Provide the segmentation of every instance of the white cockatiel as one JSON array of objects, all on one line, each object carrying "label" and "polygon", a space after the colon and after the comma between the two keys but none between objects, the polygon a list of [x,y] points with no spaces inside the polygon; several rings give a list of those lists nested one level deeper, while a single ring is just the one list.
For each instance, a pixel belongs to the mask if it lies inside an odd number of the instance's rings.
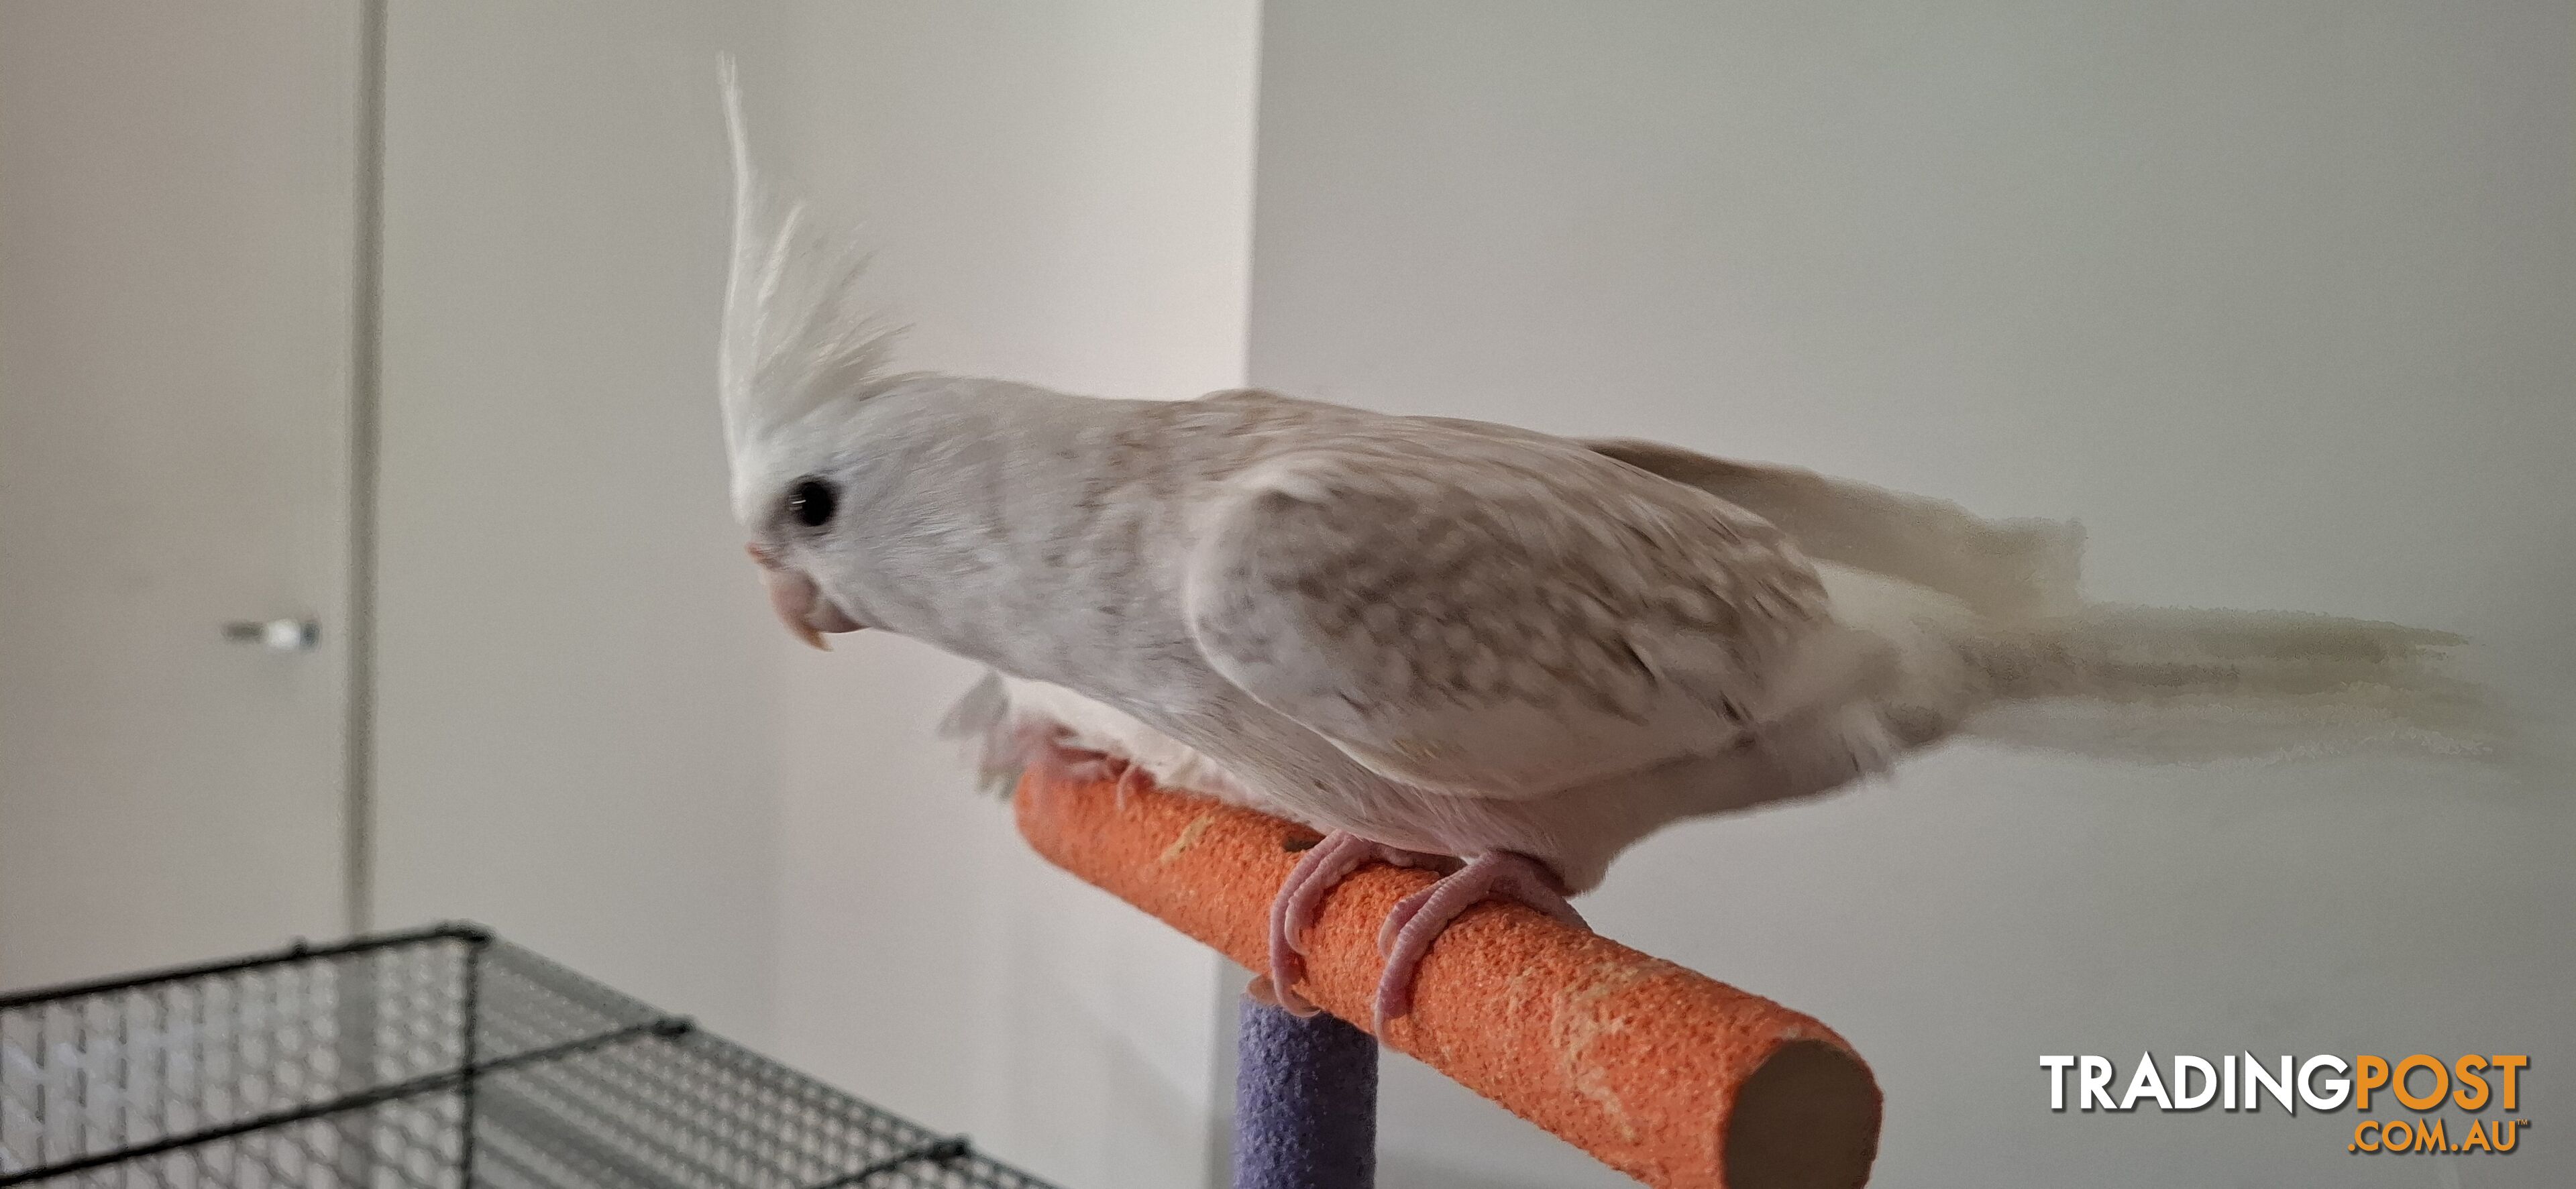
[{"label": "white cockatiel", "polygon": [[887,338],[853,294],[862,256],[837,232],[768,192],[752,170],[729,84],[738,204],[719,373],[736,508],[779,615],[805,640],[868,626],[913,637],[996,670],[951,721],[991,743],[988,766],[1088,752],[1132,763],[1166,786],[1248,804],[1323,830],[1273,904],[1270,991],[1298,1009],[1299,939],[1333,885],[1369,860],[1431,866],[1445,874],[1388,919],[1380,1019],[1407,1010],[1412,970],[1443,927],[1479,899],[1510,897],[1579,925],[1565,897],[1597,885],[1614,855],[1668,822],[1835,790],[1884,769],[1900,754],[1963,731],[2104,753],[2183,758],[2379,740],[2446,746],[2469,737],[2465,692],[2425,667],[2440,634],[2318,617],[2117,610],[2082,604],[2074,591],[2078,533],[2060,522],[1987,522],[1940,502],[1644,442],[1582,442],[1481,422],[1386,415],[1246,390],[1184,402],[1092,399],[1004,381],[892,371]]}]

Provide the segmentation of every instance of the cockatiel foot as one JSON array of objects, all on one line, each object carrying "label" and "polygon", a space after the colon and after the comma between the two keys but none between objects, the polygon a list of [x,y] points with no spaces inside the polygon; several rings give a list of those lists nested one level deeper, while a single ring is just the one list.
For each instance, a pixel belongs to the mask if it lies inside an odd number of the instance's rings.
[{"label": "cockatiel foot", "polygon": [[1086,785],[1115,779],[1114,794],[1122,809],[1130,782],[1145,776],[1130,759],[1079,745],[1071,731],[1054,723],[1032,722],[1019,726],[1014,733],[1020,763],[1055,783]]},{"label": "cockatiel foot", "polygon": [[1396,904],[1381,927],[1378,945],[1386,960],[1375,1004],[1376,1033],[1382,1037],[1390,1020],[1410,1013],[1414,980],[1419,964],[1437,937],[1468,909],[1481,902],[1496,899],[1517,901],[1575,929],[1589,932],[1589,926],[1567,900],[1553,871],[1539,861],[1514,852],[1497,851],[1484,854]]},{"label": "cockatiel foot", "polygon": [[1315,922],[1326,894],[1361,867],[1371,862],[1452,872],[1459,869],[1461,860],[1448,856],[1406,850],[1378,843],[1344,831],[1333,831],[1307,850],[1278,891],[1271,908],[1269,941],[1270,969],[1266,975],[1256,978],[1250,992],[1257,1000],[1273,1003],[1303,1018],[1320,1010],[1293,988],[1304,973],[1304,934]]}]

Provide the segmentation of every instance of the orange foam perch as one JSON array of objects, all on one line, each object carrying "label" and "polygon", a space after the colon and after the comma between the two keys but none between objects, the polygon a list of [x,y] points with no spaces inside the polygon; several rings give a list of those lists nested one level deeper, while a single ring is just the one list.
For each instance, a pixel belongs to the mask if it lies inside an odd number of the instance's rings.
[{"label": "orange foam perch", "polygon": [[[1864,1184],[1876,1149],[1882,1098],[1866,1066],[1841,1038],[1813,1018],[1512,904],[1491,903],[1469,910],[1435,945],[1419,970],[1413,1009],[1380,1039],[1649,1185],[1664,1187],[1846,1187]],[[1255,970],[1266,969],[1268,904],[1314,833],[1300,826],[1210,801],[1133,787],[1121,799],[1110,784],[1067,784],[1032,776],[1019,787],[1015,810],[1024,837],[1045,857]],[[1431,873],[1373,865],[1334,891],[1310,937],[1306,995],[1333,1014],[1367,1029],[1382,963],[1374,939],[1393,903],[1432,881]]]}]

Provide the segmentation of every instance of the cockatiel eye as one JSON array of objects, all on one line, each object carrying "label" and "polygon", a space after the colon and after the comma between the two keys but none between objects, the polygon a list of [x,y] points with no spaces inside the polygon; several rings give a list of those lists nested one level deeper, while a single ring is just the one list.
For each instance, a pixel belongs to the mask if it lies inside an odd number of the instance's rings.
[{"label": "cockatiel eye", "polygon": [[798,523],[807,527],[821,527],[830,521],[836,509],[837,495],[831,486],[819,480],[809,478],[799,482],[790,490],[784,505],[785,509]]}]

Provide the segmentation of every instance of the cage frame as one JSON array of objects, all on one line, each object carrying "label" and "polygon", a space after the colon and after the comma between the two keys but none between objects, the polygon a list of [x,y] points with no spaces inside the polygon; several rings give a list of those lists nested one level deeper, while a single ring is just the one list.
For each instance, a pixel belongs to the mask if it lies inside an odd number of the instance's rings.
[{"label": "cage frame", "polygon": [[[477,923],[453,922],[120,975],[0,993],[0,1186],[425,1186],[429,1189],[633,1185],[683,1189],[1050,1189],[1046,1182],[980,1154],[966,1138],[924,1128],[506,941]],[[277,1009],[297,981],[329,993]],[[185,996],[195,1011],[174,1025],[172,1004]],[[385,1042],[410,1046],[387,1058]]]}]

